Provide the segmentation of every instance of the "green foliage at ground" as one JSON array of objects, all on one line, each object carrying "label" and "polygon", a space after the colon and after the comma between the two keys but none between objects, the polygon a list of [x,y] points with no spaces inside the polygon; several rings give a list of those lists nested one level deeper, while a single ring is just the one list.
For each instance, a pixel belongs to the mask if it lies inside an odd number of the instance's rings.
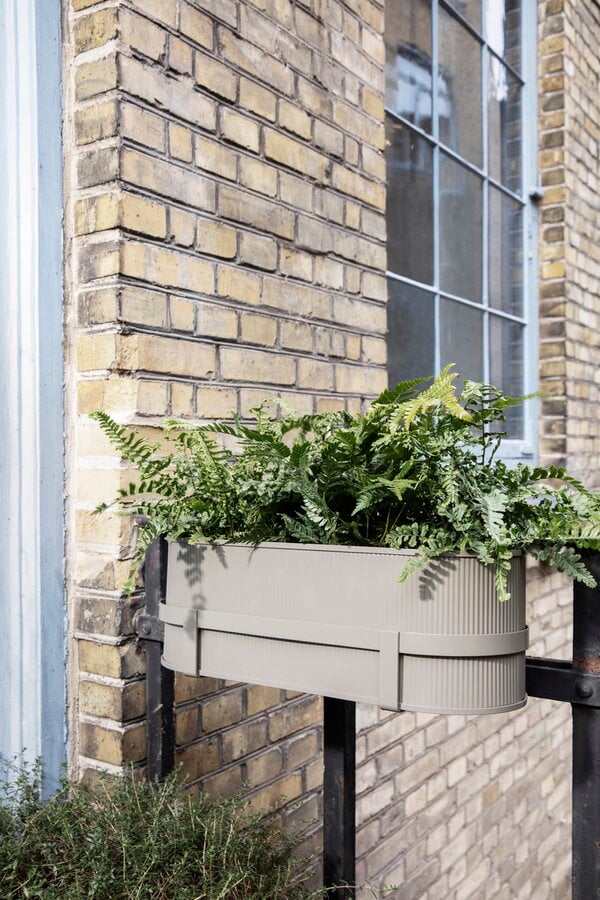
[{"label": "green foliage at ground", "polygon": [[300,416],[280,405],[276,411],[268,402],[255,409],[256,422],[250,425],[240,420],[200,425],[175,420],[165,424],[165,437],[176,439],[175,451],[168,452],[98,411],[94,416],[117,449],[138,471],[140,479],[121,492],[117,501],[120,511],[147,516],[139,537],[138,562],[151,541],[159,535],[193,541],[218,540],[233,542],[281,541],[324,544],[369,545],[416,549],[420,554],[403,569],[402,579],[439,554],[470,551],[484,564],[495,564],[500,599],[507,599],[507,576],[513,551],[523,551],[590,585],[595,584],[577,550],[600,547],[600,499],[562,469],[507,465],[497,457],[508,409],[519,402],[490,385],[465,381],[460,395],[456,389],[457,375],[447,368],[436,378],[402,383],[379,397],[363,415],[338,412]]},{"label": "green foliage at ground", "polygon": [[65,783],[54,799],[44,802],[40,799],[39,770],[24,772],[0,786],[0,899],[5,900],[202,900],[303,900],[322,895],[309,892],[291,854],[298,840],[286,836],[268,815],[250,814],[243,799],[216,800],[205,794],[195,798],[182,791],[175,774],[159,786],[131,778],[102,777],[96,786]]}]

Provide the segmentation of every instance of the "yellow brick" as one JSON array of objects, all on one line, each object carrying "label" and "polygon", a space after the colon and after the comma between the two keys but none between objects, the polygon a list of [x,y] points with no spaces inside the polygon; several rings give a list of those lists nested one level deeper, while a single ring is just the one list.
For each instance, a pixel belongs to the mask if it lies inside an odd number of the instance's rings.
[{"label": "yellow brick", "polygon": [[188,37],[196,43],[211,50],[213,47],[213,23],[211,19],[186,3],[182,3],[180,10],[179,28],[182,34]]},{"label": "yellow brick", "polygon": [[127,287],[122,289],[121,296],[121,317],[124,321],[147,325],[153,327],[165,328],[167,324],[167,312],[166,295],[155,291],[146,290],[135,287]]},{"label": "yellow brick", "polygon": [[272,130],[265,130],[264,138],[265,156],[271,159],[310,177],[320,183],[324,183],[329,166],[329,162],[323,155],[296,141]]},{"label": "yellow brick", "polygon": [[250,225],[255,228],[266,231],[284,238],[290,239],[294,238],[294,214],[289,210],[262,199],[228,186],[221,186],[219,196],[220,212],[223,217],[239,222]]},{"label": "yellow brick", "polygon": [[[385,340],[374,338],[370,338],[365,336],[362,341],[364,361],[368,363],[385,364],[387,361],[387,346]],[[350,341],[349,337],[348,346]],[[355,356],[352,358],[358,358]]]},{"label": "yellow brick", "polygon": [[170,225],[169,232],[170,238],[176,243],[185,247],[192,247],[195,245],[197,220],[195,215],[176,208],[170,208],[169,221]]},{"label": "yellow brick", "polygon": [[[361,351],[361,338],[357,335],[349,335],[346,340],[346,354],[349,359],[356,360],[360,359]],[[385,362],[385,358],[382,360],[366,360],[368,361]],[[385,341],[384,343],[384,352],[385,350]],[[365,338],[365,341],[370,339]]]},{"label": "yellow brick", "polygon": [[91,335],[84,335],[77,340],[77,367],[80,372],[109,369],[116,363],[117,347],[116,335],[111,332]]},{"label": "yellow brick", "polygon": [[255,121],[232,110],[227,108],[221,108],[221,135],[224,139],[254,152],[258,152],[260,140],[260,129]]},{"label": "yellow brick", "polygon": [[245,186],[253,190],[271,197],[275,197],[277,193],[278,179],[278,174],[275,168],[253,159],[245,157],[242,157],[240,161],[240,183]]},{"label": "yellow brick", "polygon": [[172,34],[169,39],[169,67],[174,70],[182,74],[191,75],[193,71],[193,62],[194,52],[192,47],[187,43],[181,40]]},{"label": "yellow brick", "polygon": [[193,157],[192,138],[192,134],[190,130],[175,123],[169,123],[169,151],[171,156],[177,159],[187,162],[191,162]]},{"label": "yellow brick", "polygon": [[221,370],[223,378],[242,382],[246,381],[261,382],[268,384],[279,384],[290,385],[295,382],[295,360],[280,354],[262,352],[242,348],[222,347],[221,352]]},{"label": "yellow brick", "polygon": [[295,74],[290,66],[266,53],[259,47],[239,37],[232,32],[224,30],[220,34],[219,46],[220,56],[231,63],[234,68],[242,69],[251,76],[266,83],[275,90],[290,96],[294,90]]},{"label": "yellow brick", "polygon": [[281,774],[283,765],[282,754],[280,748],[275,748],[248,760],[247,765],[247,778],[251,785],[257,786],[271,780]]},{"label": "yellow brick", "polygon": [[91,106],[78,110],[75,114],[75,124],[76,144],[83,145],[115,136],[117,125],[117,104],[115,100],[111,100],[104,103],[95,103]]},{"label": "yellow brick", "polygon": [[298,386],[315,390],[319,390],[332,391],[334,386],[334,376],[332,364],[311,359],[300,359],[298,362]]},{"label": "yellow brick", "polygon": [[291,175],[281,172],[280,175],[280,196],[282,201],[300,209],[308,211],[312,211],[314,206],[314,189],[307,181]]},{"label": "yellow brick", "polygon": [[144,673],[145,669],[143,652],[139,649],[135,643],[128,643],[117,646],[109,644],[97,643],[91,640],[79,640],[78,646],[79,671],[116,678],[130,678]]},{"label": "yellow brick", "polygon": [[208,419],[221,418],[227,418],[237,411],[237,394],[235,390],[213,387],[201,386],[198,388],[197,403],[197,410],[198,416]]},{"label": "yellow brick", "polygon": [[117,178],[118,174],[118,152],[116,146],[107,146],[99,148],[94,148],[83,153],[77,158],[77,178],[79,187],[89,187],[101,184]]},{"label": "yellow brick", "polygon": [[242,776],[240,766],[236,766],[225,770],[213,776],[207,777],[203,782],[202,786],[205,791],[210,794],[217,797],[231,797],[239,792],[242,786]]},{"label": "yellow brick", "polygon": [[82,756],[118,766],[122,766],[130,762],[136,762],[142,760],[146,754],[146,734],[144,725],[139,725],[129,729],[106,729],[88,722],[80,722],[80,752]]},{"label": "yellow brick", "polygon": [[213,266],[187,253],[163,249],[159,247],[130,241],[121,248],[121,271],[123,275],[159,285],[198,292],[212,293],[214,288]]},{"label": "yellow brick", "polygon": [[107,288],[83,292],[79,297],[78,306],[78,316],[79,324],[87,326],[115,321],[118,314],[117,305],[117,295],[116,288]]},{"label": "yellow brick", "polygon": [[158,20],[173,28],[176,26],[178,9],[178,5],[175,0],[136,0],[136,5],[143,14],[150,18]]},{"label": "yellow brick", "polygon": [[237,252],[237,237],[235,229],[222,225],[217,222],[206,219],[201,219],[198,223],[196,245],[197,249],[204,253],[224,258],[231,259],[235,257]]},{"label": "yellow brick", "polygon": [[204,732],[208,732],[223,728],[236,723],[241,719],[242,713],[242,694],[240,688],[231,693],[224,694],[210,700],[205,700],[203,704],[201,713],[202,717],[202,728]]},{"label": "yellow brick", "polygon": [[117,84],[117,69],[116,54],[111,54],[98,60],[77,66],[75,70],[75,94],[76,100],[84,100],[116,88]]},{"label": "yellow brick", "polygon": [[277,336],[277,321],[269,317],[243,313],[241,317],[241,336],[243,341],[261,344],[264,346],[274,346]]},{"label": "yellow brick", "polygon": [[[121,516],[107,512],[100,517],[95,515],[88,509],[76,509],[75,518],[76,532],[80,541],[92,543],[96,546],[105,544],[113,548],[116,544],[125,547],[132,538],[131,525]],[[96,433],[100,435],[99,428]]]},{"label": "yellow brick", "polygon": [[123,103],[121,107],[121,131],[123,135],[139,143],[162,152],[165,148],[165,120],[159,116],[128,103]]},{"label": "yellow brick", "polygon": [[99,196],[86,198],[77,202],[75,206],[75,235],[81,235],[116,228],[119,222],[119,200],[116,193],[107,193]]},{"label": "yellow brick", "polygon": [[124,229],[149,235],[160,238],[166,237],[166,209],[162,204],[131,194],[123,194],[120,203],[120,224]]},{"label": "yellow brick", "polygon": [[311,351],[313,346],[313,335],[311,327],[303,323],[283,320],[280,327],[281,333],[281,345],[285,348]]},{"label": "yellow brick", "polygon": [[281,693],[279,689],[275,688],[258,685],[248,686],[246,691],[247,695],[247,709],[248,715],[253,715],[268,708],[279,704]]},{"label": "yellow brick", "polygon": [[171,113],[184,120],[214,132],[216,124],[216,107],[214,101],[197,91],[191,90],[185,80],[168,77],[164,71],[134,58],[122,56],[120,60],[120,87],[126,92]]},{"label": "yellow brick", "polygon": [[167,161],[150,157],[131,149],[125,149],[121,157],[121,178],[125,181],[163,196],[169,197],[196,208],[211,211],[215,210],[216,194],[214,183],[198,173],[184,169]]},{"label": "yellow brick", "polygon": [[385,308],[374,303],[364,302],[359,299],[334,294],[333,301],[334,321],[362,331],[384,334],[387,328],[387,320]]},{"label": "yellow brick", "polygon": [[241,78],[240,83],[240,105],[245,108],[274,123],[276,115],[276,96],[270,91],[245,78]]},{"label": "yellow brick", "polygon": [[260,278],[253,274],[245,272],[237,268],[218,266],[217,291],[219,295],[238,300],[246,303],[257,304],[261,301]]},{"label": "yellow brick", "polygon": [[237,94],[237,76],[233,71],[216,60],[204,54],[196,52],[194,58],[194,75],[196,83],[200,86],[223,98],[234,101]]},{"label": "yellow brick", "polygon": [[218,742],[214,739],[209,739],[194,744],[176,753],[176,765],[181,767],[181,774],[189,781],[193,781],[205,775],[218,769],[220,761],[219,756]]},{"label": "yellow brick", "polygon": [[249,798],[249,808],[255,812],[265,812],[282,803],[296,799],[302,794],[302,782],[300,774],[295,774],[286,777],[259,791],[252,794]]},{"label": "yellow brick", "polygon": [[345,204],[345,223],[348,227],[356,230],[360,228],[361,206],[351,201],[347,201]]},{"label": "yellow brick", "polygon": [[270,740],[275,741],[295,733],[320,721],[321,703],[319,698],[312,698],[298,703],[290,704],[270,715],[268,724]]},{"label": "yellow brick", "polygon": [[151,372],[163,373],[200,379],[208,377],[214,374],[215,366],[215,348],[198,342],[141,334],[133,336],[135,343],[135,353],[134,360],[136,369]]},{"label": "yellow brick", "polygon": [[79,697],[79,707],[81,712],[118,721],[126,721],[143,716],[145,709],[145,685],[140,681],[121,687],[83,680],[80,684]]},{"label": "yellow brick", "polygon": [[335,370],[336,390],[342,393],[352,393],[370,396],[377,395],[387,387],[387,374],[385,369],[377,369],[370,367],[353,366],[338,364]]},{"label": "yellow brick", "polygon": [[169,306],[171,327],[176,330],[189,332],[193,332],[194,328],[195,312],[196,306],[194,302],[185,298],[171,297],[169,302]]},{"label": "yellow brick", "polygon": [[219,175],[230,180],[235,180],[237,176],[237,155],[233,152],[217,142],[206,139],[196,135],[194,139],[194,159],[195,165],[199,168]]},{"label": "yellow brick", "polygon": [[296,315],[311,318],[330,319],[330,304],[329,295],[321,290],[317,290],[298,284],[277,279],[264,278],[262,299],[266,305],[274,307]]},{"label": "yellow brick", "polygon": [[171,386],[171,413],[174,417],[187,416],[192,416],[194,412],[194,390],[192,386],[184,383],[174,382]]},{"label": "yellow brick", "polygon": [[332,184],[335,189],[358,199],[381,210],[385,210],[385,189],[383,184],[372,181],[336,163],[333,167],[332,176]]},{"label": "yellow brick", "polygon": [[288,131],[292,132],[309,141],[312,131],[312,121],[309,115],[300,108],[291,104],[285,100],[280,100],[279,107],[279,124]]},{"label": "yellow brick", "polygon": [[165,416],[168,411],[168,387],[166,383],[157,381],[151,381],[141,380],[138,385],[138,412],[143,415],[150,415]]},{"label": "yellow brick", "polygon": [[277,258],[278,250],[276,241],[274,239],[250,233],[242,233],[240,243],[240,262],[257,268],[273,271],[277,268]]},{"label": "yellow brick", "polygon": [[317,258],[315,262],[315,282],[338,290],[342,289],[344,285],[344,265],[329,258]]},{"label": "yellow brick", "polygon": [[203,337],[216,337],[228,339],[235,339],[238,335],[238,318],[237,313],[233,310],[211,304],[203,304],[199,307],[198,318],[197,333]]},{"label": "yellow brick", "polygon": [[547,279],[560,278],[565,278],[565,264],[562,262],[557,262],[555,263],[550,263],[542,265],[542,277]]},{"label": "yellow brick", "polygon": [[345,269],[345,289],[351,293],[359,293],[361,285],[361,270],[357,268],[347,266]]},{"label": "yellow brick", "polygon": [[108,8],[85,15],[77,19],[74,24],[73,35],[75,53],[81,53],[102,45],[116,37],[118,32],[117,10],[113,8]]},{"label": "yellow brick", "polygon": [[137,15],[125,7],[121,7],[120,12],[121,40],[127,45],[137,50],[156,61],[160,61],[164,58],[166,46],[166,35],[164,30],[147,19]]},{"label": "yellow brick", "polygon": [[119,270],[119,247],[117,241],[105,241],[88,245],[80,249],[78,257],[78,271],[80,282],[82,283],[117,274]]},{"label": "yellow brick", "polygon": [[198,737],[199,731],[199,711],[197,706],[189,709],[177,710],[175,722],[176,728],[176,741],[179,746],[190,743]]},{"label": "yellow brick", "polygon": [[282,247],[280,253],[280,269],[282,274],[308,281],[312,280],[313,257],[309,254],[286,247]]}]

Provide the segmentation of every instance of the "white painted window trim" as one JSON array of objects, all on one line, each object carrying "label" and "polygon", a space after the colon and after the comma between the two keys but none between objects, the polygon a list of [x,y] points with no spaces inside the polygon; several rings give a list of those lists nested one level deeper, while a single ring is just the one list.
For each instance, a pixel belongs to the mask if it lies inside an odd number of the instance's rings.
[{"label": "white painted window trim", "polygon": [[3,670],[3,688],[0,694],[0,753],[10,757],[25,750],[28,759],[43,756],[49,783],[55,782],[65,757],[65,688],[63,490],[62,320],[62,227],[60,61],[60,6],[57,0],[3,0],[0,8],[0,161],[5,189],[0,196],[0,293],[5,321],[0,346],[3,427],[0,442],[0,482],[6,513],[0,527],[0,606],[3,622],[0,631],[0,658]]}]

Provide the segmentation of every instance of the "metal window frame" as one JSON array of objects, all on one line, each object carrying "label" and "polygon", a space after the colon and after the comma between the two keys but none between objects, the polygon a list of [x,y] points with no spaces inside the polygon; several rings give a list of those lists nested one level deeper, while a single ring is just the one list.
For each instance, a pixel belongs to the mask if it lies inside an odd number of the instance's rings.
[{"label": "metal window frame", "polygon": [[[432,128],[431,135],[386,107],[386,114],[406,126],[431,146],[433,154],[433,284],[424,284],[389,270],[385,273],[388,278],[422,289],[434,295],[435,371],[441,369],[441,300],[446,299],[483,311],[483,353],[484,379],[489,381],[489,330],[491,316],[524,326],[523,347],[523,392],[530,395],[536,391],[538,378],[537,301],[537,211],[533,198],[537,191],[537,108],[536,53],[530,51],[536,48],[537,21],[535,4],[521,3],[521,73],[517,72],[487,44],[487,4],[482,6],[482,28],[480,32],[445,0],[431,0],[432,53]],[[440,142],[437,92],[433,89],[439,57],[439,10],[444,10],[462,25],[481,46],[481,106],[483,151],[482,166],[477,166]],[[476,302],[440,289],[440,161],[442,153],[479,177],[482,183],[482,303]],[[488,107],[487,84],[490,57],[497,58],[520,83],[522,88],[521,116],[522,136],[521,144],[522,194],[517,194],[488,174]],[[489,192],[490,186],[521,204],[523,211],[522,247],[523,269],[523,307],[521,316],[489,307]],[[520,440],[508,439],[503,442],[500,455],[507,461],[537,458],[537,402],[532,398],[524,409],[524,436]]]}]

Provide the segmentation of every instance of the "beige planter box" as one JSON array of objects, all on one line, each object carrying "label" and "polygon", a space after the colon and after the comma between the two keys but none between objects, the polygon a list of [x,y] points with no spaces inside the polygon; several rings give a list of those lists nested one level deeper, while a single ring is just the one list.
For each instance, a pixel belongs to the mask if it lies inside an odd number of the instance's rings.
[{"label": "beige planter box", "polygon": [[166,602],[160,610],[165,627],[164,666],[188,674],[225,678],[370,703],[388,709],[467,714],[505,712],[525,705],[525,653],[527,641],[523,560],[515,555],[510,580],[511,601],[500,603],[495,594],[492,570],[465,553],[437,560],[401,585],[396,579],[411,551],[274,543],[253,546],[217,543],[193,545],[169,544]]}]

